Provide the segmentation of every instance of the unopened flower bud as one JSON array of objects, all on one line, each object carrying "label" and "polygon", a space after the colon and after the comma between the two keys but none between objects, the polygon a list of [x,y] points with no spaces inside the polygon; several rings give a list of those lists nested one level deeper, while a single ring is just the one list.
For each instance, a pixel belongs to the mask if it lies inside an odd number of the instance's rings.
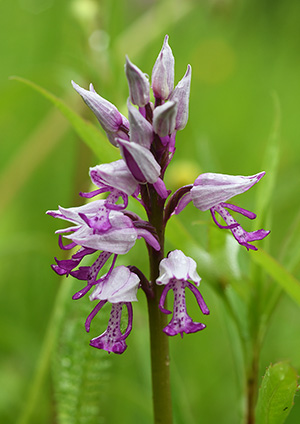
[{"label": "unopened flower bud", "polygon": [[110,143],[114,145],[116,147],[118,147],[117,138],[126,139],[124,140],[129,140],[129,123],[128,119],[124,116],[122,114],[122,123],[119,130],[111,132],[107,131],[106,134]]},{"label": "unopened flower bud", "polygon": [[127,106],[128,104],[128,116],[130,124],[130,140],[145,147],[149,149],[151,145],[153,138],[153,130],[152,126],[142,115],[130,102],[128,98]]},{"label": "unopened flower bud", "polygon": [[121,114],[118,110],[113,104],[106,100],[96,93],[92,85],[90,86],[90,90],[86,90],[81,87],[72,81],[72,84],[75,90],[80,94],[84,101],[87,105],[93,112],[97,118],[99,122],[105,131],[109,133],[118,131],[123,121],[123,118]]},{"label": "unopened flower bud", "polygon": [[160,137],[164,137],[174,132],[176,123],[176,118],[178,107],[177,102],[169,101],[164,104],[155,108],[153,112],[153,126],[154,130]]},{"label": "unopened flower bud", "polygon": [[133,104],[143,108],[150,100],[150,86],[148,78],[138,67],[131,63],[128,57],[126,56],[125,72],[128,82],[130,95],[130,99]]},{"label": "unopened flower bud", "polygon": [[191,81],[191,67],[192,66],[188,65],[187,70],[183,78],[179,81],[177,85],[171,94],[169,99],[177,102],[178,106],[175,130],[182,130],[186,125],[188,120],[189,108],[190,85]]},{"label": "unopened flower bud", "polygon": [[152,72],[152,87],[155,98],[166,100],[171,93],[174,87],[174,57],[171,49],[168,43],[168,34],[165,37],[163,46],[154,65]]},{"label": "unopened flower bud", "polygon": [[141,183],[144,183],[148,182],[154,184],[158,180],[160,173],[161,169],[159,165],[156,161],[152,153],[146,148],[138,144],[133,142],[129,142],[119,139],[118,138],[118,142],[122,156],[134,178]]}]

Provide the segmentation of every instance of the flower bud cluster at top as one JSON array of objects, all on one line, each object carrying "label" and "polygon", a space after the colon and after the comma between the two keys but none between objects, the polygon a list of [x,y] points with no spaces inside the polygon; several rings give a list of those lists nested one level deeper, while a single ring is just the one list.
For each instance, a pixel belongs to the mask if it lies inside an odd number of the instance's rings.
[{"label": "flower bud cluster at top", "polygon": [[[92,319],[108,301],[112,306],[108,326],[105,332],[90,341],[91,345],[109,352],[122,353],[127,348],[126,341],[132,327],[132,302],[137,300],[137,289],[142,288],[151,298],[155,281],[150,282],[136,266],[116,266],[117,256],[125,254],[133,247],[137,239],[143,238],[148,246],[150,255],[158,251],[161,259],[156,283],[165,285],[159,304],[161,312],[167,314],[172,313],[163,306],[169,289],[174,291],[174,311],[172,320],[163,330],[168,335],[196,332],[205,328],[205,324],[193,322],[186,312],[185,297],[185,287],[189,288],[195,296],[201,310],[206,315],[209,311],[198,289],[200,278],[196,271],[196,262],[191,258],[187,257],[179,250],[174,250],[164,259],[161,233],[172,214],[179,214],[190,202],[201,211],[210,210],[214,221],[219,227],[229,229],[239,243],[249,249],[257,249],[250,242],[264,238],[269,232],[262,229],[254,232],[246,232],[231,215],[228,209],[252,219],[256,218],[254,213],[225,202],[235,195],[245,192],[262,178],[263,172],[249,177],[207,173],[199,176],[194,183],[180,188],[172,196],[164,182],[164,174],[175,152],[175,140],[176,132],[185,128],[188,119],[191,72],[190,64],[182,78],[174,88],[174,58],[166,36],[152,71],[151,85],[155,101],[154,106],[150,100],[150,83],[148,77],[126,57],[125,72],[129,87],[128,118],[122,115],[114,105],[97,94],[91,83],[89,91],[72,82],[73,86],[96,116],[111,143],[119,149],[122,159],[111,163],[94,166],[90,170],[90,179],[97,188],[89,193],[80,193],[83,197],[90,198],[103,193],[109,193],[105,199],[95,200],[79,207],[67,208],[46,212],[51,216],[69,221],[72,226],[58,231],[60,247],[64,250],[79,248],[69,259],[59,260],[51,267],[60,275],[71,275],[86,282],[85,286],[74,295],[72,299],[79,299],[93,289],[90,299],[99,301],[86,320],[86,330],[89,331]],[[144,207],[148,217],[148,222],[127,209],[129,195]],[[123,305],[128,309],[128,326],[124,333],[120,331],[120,322]],[[151,221],[154,197],[161,216],[160,228]],[[98,254],[92,266],[80,266],[82,259],[90,254]],[[99,277],[103,267],[110,260],[111,264],[107,273]],[[216,218],[216,212],[222,217],[226,225],[221,225]],[[62,241],[62,236],[72,241],[65,246]]]}]

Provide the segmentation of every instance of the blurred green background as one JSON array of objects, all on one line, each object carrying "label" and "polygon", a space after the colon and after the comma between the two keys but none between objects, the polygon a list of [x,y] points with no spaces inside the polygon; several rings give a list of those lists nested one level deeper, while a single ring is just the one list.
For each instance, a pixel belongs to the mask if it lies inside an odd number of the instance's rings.
[{"label": "blurred green background", "polygon": [[[59,288],[66,283],[71,288],[67,304],[72,303],[71,294],[78,286],[69,279],[64,284],[49,268],[54,256],[61,257],[54,232],[61,224],[44,214],[46,210],[72,206],[81,202],[78,192],[89,188],[88,169],[98,161],[77,136],[63,116],[39,94],[10,77],[16,75],[34,81],[59,97],[86,119],[95,122],[94,117],[71,87],[70,79],[86,87],[92,81],[97,91],[115,104],[125,113],[128,90],[123,68],[125,54],[149,76],[166,32],[175,57],[175,81],[181,79],[189,62],[193,69],[189,121],[186,129],[177,135],[177,152],[167,175],[168,186],[174,190],[193,181],[201,172],[218,172],[250,176],[268,166],[267,146],[275,124],[279,125],[278,104],[280,111],[279,140],[280,150],[274,189],[264,226],[271,230],[267,245],[269,253],[285,265],[295,277],[300,278],[299,255],[300,141],[300,2],[273,0],[174,0],[170,1],[138,0],[15,0],[1,3],[0,26],[1,35],[0,100],[1,153],[0,157],[1,219],[1,290],[0,311],[1,317],[0,422],[17,423],[29,403],[30,390]],[[233,350],[234,330],[222,301],[208,280],[202,279],[202,292],[211,310],[210,317],[203,318],[208,328],[201,333],[170,340],[175,423],[235,424],[241,422],[241,386]],[[140,301],[135,307],[134,329],[128,341],[128,349],[123,356],[109,356],[111,373],[105,387],[107,399],[103,414],[96,422],[151,423],[151,389],[146,304],[141,294]],[[288,296],[282,295],[273,315],[260,358],[259,380],[270,363],[287,359],[300,372],[299,308]],[[28,423],[80,422],[57,420],[55,386],[63,377],[55,365],[47,369],[45,379],[40,380],[39,393]],[[208,247],[209,213],[200,215],[190,207],[180,218],[180,224],[187,225],[204,250]],[[189,238],[178,233],[169,235],[166,249],[179,248],[197,258],[197,249],[192,247]],[[81,323],[71,337],[88,343],[90,336],[85,334],[83,324],[90,307],[87,299],[86,310],[78,312]],[[141,243],[123,260],[147,269],[146,259],[139,256]],[[237,200],[240,206],[255,210],[255,188]],[[300,401],[298,393],[293,409],[286,422],[296,424],[300,419]],[[246,253],[239,250],[246,283],[249,265]],[[93,337],[104,330],[99,328],[94,324]],[[89,347],[96,363],[99,352]],[[191,306],[190,315],[197,317],[198,309]],[[268,174],[259,184],[267,184]]]}]

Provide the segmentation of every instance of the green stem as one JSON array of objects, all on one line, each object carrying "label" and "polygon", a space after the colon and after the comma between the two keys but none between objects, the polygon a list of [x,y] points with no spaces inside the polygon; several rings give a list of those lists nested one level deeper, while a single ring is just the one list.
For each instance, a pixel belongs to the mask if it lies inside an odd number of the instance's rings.
[{"label": "green stem", "polygon": [[159,311],[158,304],[162,287],[157,286],[154,299],[149,299],[148,303],[148,307],[150,331],[151,358],[152,380],[153,407],[154,413],[154,424],[172,424],[172,409],[170,383],[170,362],[168,338],[162,330],[167,324],[167,317]]},{"label": "green stem", "polygon": [[164,256],[164,236],[163,213],[163,203],[154,190],[151,186],[149,189],[150,210],[148,212],[149,221],[156,229],[159,240],[162,249],[158,252],[149,247],[150,269],[150,280],[153,285],[153,292],[154,296],[148,298],[148,309],[150,333],[151,362],[154,421],[155,424],[172,424],[172,409],[170,379],[170,364],[168,336],[163,332],[163,328],[167,325],[167,316],[160,311],[159,306],[159,302],[163,287],[154,284],[159,274],[159,264]]},{"label": "green stem", "polygon": [[262,270],[255,265],[252,269],[252,293],[251,300],[249,304],[250,334],[250,338],[247,350],[247,357],[245,360],[247,372],[246,388],[247,398],[246,396],[247,401],[245,423],[248,424],[255,424],[255,411],[258,394],[259,378],[259,365],[260,353],[265,333],[264,317],[265,305],[264,298],[265,300],[266,287],[264,283],[264,279],[262,274]]},{"label": "green stem", "polygon": [[258,390],[258,379],[259,357],[259,352],[260,350],[257,343],[253,347],[253,354],[247,378],[247,403],[246,420],[246,424],[255,424],[255,410],[257,398]]}]

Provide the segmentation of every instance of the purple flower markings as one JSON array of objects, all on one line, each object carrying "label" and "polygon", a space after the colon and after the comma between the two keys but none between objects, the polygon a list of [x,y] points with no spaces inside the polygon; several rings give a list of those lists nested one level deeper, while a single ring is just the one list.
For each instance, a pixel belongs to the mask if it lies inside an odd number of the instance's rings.
[{"label": "purple flower markings", "polygon": [[[230,214],[225,208],[241,214],[250,219],[255,219],[256,215],[254,213],[229,203],[224,203],[229,199],[248,190],[260,180],[265,175],[265,171],[252,176],[235,176],[212,173],[201,174],[195,181],[189,192],[182,197],[175,211],[176,214],[180,213],[191,200],[196,208],[202,211],[210,210],[214,221],[219,228],[230,229],[237,242],[248,249],[257,250],[257,248],[249,243],[250,242],[263,239],[268,235],[270,231],[260,230],[252,232],[246,232]],[[227,225],[222,225],[216,220],[215,213],[217,212],[221,216]]]},{"label": "purple flower markings", "polygon": [[169,290],[173,290],[174,294],[174,310],[172,320],[163,330],[168,336],[173,336],[179,333],[183,338],[183,331],[187,334],[199,331],[206,327],[203,323],[194,323],[187,313],[185,299],[185,288],[187,287],[191,290],[195,297],[203,314],[209,314],[208,308],[204,301],[202,296],[195,286],[191,284],[188,280],[192,280],[196,286],[199,286],[201,279],[196,271],[196,262],[191,258],[185,256],[182,251],[176,250],[169,253],[168,257],[163,259],[160,263],[160,274],[156,282],[158,284],[164,284],[165,287],[162,293],[159,305],[161,311],[166,314],[170,314],[172,312],[164,308],[164,303]]},{"label": "purple flower markings", "polygon": [[[163,314],[172,313],[163,307],[169,289],[174,291],[174,309],[172,319],[163,331],[168,335],[198,332],[205,328],[205,324],[195,322],[187,315],[185,300],[185,287],[191,290],[203,314],[208,315],[209,311],[198,289],[200,278],[196,271],[196,262],[177,249],[163,257],[163,234],[167,223],[171,216],[180,213],[190,201],[201,211],[210,210],[214,221],[219,227],[229,229],[239,243],[249,249],[257,250],[250,242],[263,239],[270,233],[262,229],[254,232],[246,232],[230,214],[228,209],[254,220],[255,214],[227,202],[230,198],[246,191],[261,179],[265,172],[248,177],[206,173],[199,176],[193,184],[179,188],[172,196],[164,182],[164,174],[175,153],[176,132],[185,128],[188,119],[191,76],[192,71],[189,64],[183,77],[174,88],[174,58],[166,36],[152,71],[151,86],[155,102],[150,102],[150,84],[148,76],[144,73],[126,57],[125,70],[129,88],[128,109],[128,119],[119,112],[116,106],[97,94],[92,84],[87,90],[72,82],[73,86],[96,116],[112,145],[119,149],[122,159],[90,168],[90,179],[96,187],[92,192],[79,194],[92,201],[79,207],[63,208],[46,212],[51,216],[70,222],[70,226],[58,231],[60,249],[65,250],[77,249],[68,259],[56,261],[52,268],[58,275],[73,276],[86,284],[72,296],[74,300],[80,299],[92,289],[90,301],[99,301],[86,320],[85,327],[89,333],[92,320],[107,302],[111,304],[111,311],[107,329],[99,336],[90,341],[91,346],[120,354],[127,348],[126,340],[132,329],[133,314],[132,303],[137,301],[137,292],[140,287],[149,299],[154,297],[154,286],[135,265],[116,266],[118,255],[125,255],[135,244],[137,240],[143,238],[148,247],[149,255],[156,255],[161,259],[156,284],[165,285],[158,306]],[[147,221],[127,209],[129,195],[143,206],[148,217]],[[123,307],[127,308],[128,326],[122,334],[120,323]],[[82,259],[90,255],[96,256],[90,266],[81,266]],[[154,211],[160,214],[160,227],[152,222]],[[222,217],[226,225],[221,225],[216,218],[216,212]],[[105,198],[94,200],[95,196],[104,194]],[[71,242],[63,245],[63,237]],[[104,265],[108,270],[102,276]]]},{"label": "purple flower markings", "polygon": [[[124,266],[118,266],[112,270],[109,274],[103,277],[103,281],[97,285],[94,291],[90,296],[90,301],[97,299],[100,301],[88,317],[85,324],[86,331],[89,331],[91,321],[97,312],[103,307],[106,302],[110,302],[112,305],[110,317],[107,329],[103,334],[91,340],[90,345],[111,352],[122,354],[127,347],[125,340],[132,328],[132,308],[131,301],[137,301],[136,293],[138,289],[139,279],[137,275]],[[120,324],[122,309],[123,304],[127,307],[128,313],[128,325],[123,335],[121,332]]]}]

